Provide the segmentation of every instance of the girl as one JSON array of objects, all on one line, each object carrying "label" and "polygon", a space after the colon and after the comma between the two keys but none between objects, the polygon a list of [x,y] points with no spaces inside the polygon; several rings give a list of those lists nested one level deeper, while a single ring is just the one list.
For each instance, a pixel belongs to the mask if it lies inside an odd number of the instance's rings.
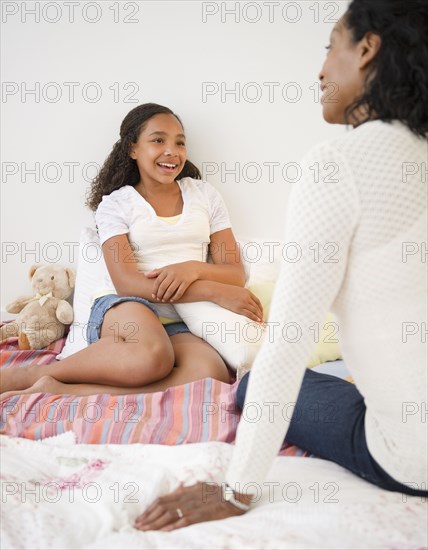
[{"label": "girl", "polygon": [[[182,302],[211,301],[260,323],[263,316],[262,307],[257,297],[244,287],[244,271],[225,205],[217,191],[209,184],[201,181],[199,171],[187,158],[184,130],[180,120],[170,109],[156,104],[144,104],[133,109],[122,122],[119,139],[93,183],[87,204],[94,211],[104,257],[113,285],[108,289],[100,289],[93,304],[88,325],[88,347],[57,363],[44,366],[34,365],[1,371],[1,390],[3,399],[17,393],[48,392],[58,394],[91,395],[97,393],[122,394],[158,391],[206,377],[229,382],[228,371],[222,359],[210,345],[193,335],[176,314],[172,304]],[[208,251],[214,263],[206,263]]]},{"label": "girl", "polygon": [[[286,242],[298,242],[304,251],[300,262],[284,264],[278,281],[269,319],[282,325],[291,320],[301,325],[302,337],[294,344],[277,338],[272,344],[265,340],[248,377],[243,377],[238,390],[238,403],[274,403],[278,405],[272,422],[270,407],[262,407],[257,423],[241,419],[233,455],[224,483],[217,491],[199,484],[179,490],[156,501],[136,521],[136,528],[144,530],[160,529],[169,530],[195,523],[238,515],[249,509],[250,497],[237,491],[247,483],[261,486],[284,439],[340,465],[373,484],[387,490],[427,497],[428,434],[426,420],[427,386],[426,339],[423,334],[427,325],[427,265],[419,250],[426,250],[427,211],[425,178],[428,128],[428,33],[428,4],[423,0],[354,0],[331,33],[327,57],[319,75],[323,96],[323,112],[326,122],[351,125],[356,128],[337,140],[314,148],[302,162],[303,177],[292,191],[287,219]],[[322,321],[331,307],[339,319],[343,356],[356,384],[305,369],[310,352],[314,323]],[[286,404],[297,403],[291,420],[283,411]],[[326,254],[313,257],[314,242]],[[314,177],[314,164],[320,168],[319,177]],[[419,254],[414,254],[417,242]]]}]

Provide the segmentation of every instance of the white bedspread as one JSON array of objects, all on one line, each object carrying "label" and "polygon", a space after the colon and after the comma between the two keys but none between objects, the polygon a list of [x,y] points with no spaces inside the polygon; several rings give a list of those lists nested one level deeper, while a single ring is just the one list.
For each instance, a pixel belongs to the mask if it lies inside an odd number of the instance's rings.
[{"label": "white bedspread", "polygon": [[132,528],[133,520],[154,498],[175,488],[182,481],[189,485],[198,480],[222,480],[233,447],[224,443],[206,443],[176,447],[152,445],[74,445],[72,434],[68,433],[45,443],[1,436],[2,548],[85,549],[220,548],[224,549],[335,548],[395,548],[427,548],[427,504],[423,499],[379,490],[336,465],[319,459],[294,457],[278,457],[267,480],[279,485],[265,485],[263,494],[254,509],[243,516],[195,525],[169,533],[155,532],[140,532]]}]

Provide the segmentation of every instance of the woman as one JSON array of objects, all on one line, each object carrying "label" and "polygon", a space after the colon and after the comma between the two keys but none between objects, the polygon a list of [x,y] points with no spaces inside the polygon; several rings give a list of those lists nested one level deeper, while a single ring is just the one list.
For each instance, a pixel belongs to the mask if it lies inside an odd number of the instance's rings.
[{"label": "woman", "polygon": [[[121,124],[120,136],[92,186],[88,203],[94,211],[104,257],[113,284],[107,289],[98,289],[88,323],[88,347],[54,364],[25,366],[18,369],[3,369],[1,374],[2,401],[15,394],[42,392],[59,394],[88,395],[106,393],[113,395],[159,391],[207,377],[229,383],[228,370],[220,355],[208,344],[191,333],[170,304],[209,300],[260,323],[263,317],[262,306],[257,297],[244,287],[244,271],[225,205],[220,195],[209,183],[201,181],[198,169],[187,159],[186,140],[181,120],[168,107],[150,103],[138,106],[129,112]],[[208,242],[213,263],[206,263]]]},{"label": "woman", "polygon": [[[265,342],[254,363],[246,393],[247,378],[242,380],[238,392],[238,404],[258,403],[262,414],[258,422],[240,422],[232,460],[226,475],[226,484],[215,488],[199,484],[179,490],[154,502],[134,523],[141,530],[161,529],[170,530],[194,523],[243,514],[252,499],[241,490],[247,483],[262,484],[284,439],[344,467],[368,481],[387,490],[427,496],[427,429],[421,412],[427,401],[427,377],[426,354],[422,332],[426,326],[427,268],[420,254],[409,255],[407,245],[426,242],[426,185],[421,170],[426,166],[428,122],[428,34],[428,6],[424,0],[354,0],[332,31],[326,59],[319,76],[323,91],[323,116],[329,123],[350,124],[355,128],[340,139],[314,148],[303,161],[304,177],[292,191],[287,218],[286,241],[299,243],[303,252],[300,262],[283,265],[274,296],[269,321],[284,326],[290,322],[298,323],[302,338],[292,344],[280,335],[273,343]],[[312,347],[314,322],[322,322],[330,308],[338,316],[343,356],[356,384],[304,369]],[[283,412],[285,404],[297,403],[291,420]],[[328,83],[335,83],[333,97]]]}]

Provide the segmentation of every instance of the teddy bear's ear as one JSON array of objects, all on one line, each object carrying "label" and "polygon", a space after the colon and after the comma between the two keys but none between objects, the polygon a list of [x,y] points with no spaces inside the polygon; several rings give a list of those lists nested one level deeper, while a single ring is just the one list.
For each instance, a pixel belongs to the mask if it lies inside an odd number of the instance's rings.
[{"label": "teddy bear's ear", "polygon": [[70,268],[66,268],[66,272],[68,276],[69,284],[70,288],[74,288],[75,284],[75,274],[74,270]]},{"label": "teddy bear's ear", "polygon": [[39,267],[42,267],[39,265],[36,264],[32,265],[29,272],[29,276],[30,280],[32,279],[35,272]]}]

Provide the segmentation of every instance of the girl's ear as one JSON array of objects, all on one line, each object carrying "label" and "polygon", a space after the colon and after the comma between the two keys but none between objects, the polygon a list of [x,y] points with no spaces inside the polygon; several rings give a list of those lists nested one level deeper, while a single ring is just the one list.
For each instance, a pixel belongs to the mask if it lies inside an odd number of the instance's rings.
[{"label": "girl's ear", "polygon": [[381,37],[377,34],[368,31],[359,44],[361,53],[359,66],[360,70],[365,68],[371,63],[378,53],[380,49],[381,45]]},{"label": "girl's ear", "polygon": [[134,160],[136,159],[135,150],[134,152],[135,146],[135,144],[132,144],[130,150],[129,154],[130,158],[134,159]]}]

